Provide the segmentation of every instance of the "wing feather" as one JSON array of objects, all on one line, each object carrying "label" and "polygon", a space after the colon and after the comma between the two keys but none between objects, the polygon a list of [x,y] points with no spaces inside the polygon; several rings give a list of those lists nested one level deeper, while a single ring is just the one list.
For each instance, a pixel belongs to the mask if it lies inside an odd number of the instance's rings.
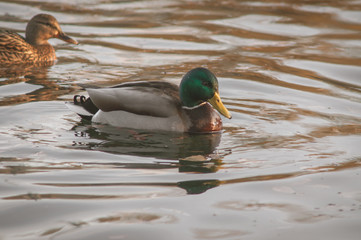
[{"label": "wing feather", "polygon": [[176,115],[181,105],[178,93],[178,87],[172,83],[156,81],[153,82],[144,82],[126,83],[109,88],[87,89],[90,97],[94,104],[100,109],[105,112],[116,111],[120,110],[130,112],[135,114],[152,116],[157,117],[167,117]]},{"label": "wing feather", "polygon": [[24,38],[18,34],[12,31],[8,30],[0,30],[0,62],[1,60],[13,62],[20,61],[29,61],[33,58],[34,52],[33,48],[30,44],[26,42]]}]

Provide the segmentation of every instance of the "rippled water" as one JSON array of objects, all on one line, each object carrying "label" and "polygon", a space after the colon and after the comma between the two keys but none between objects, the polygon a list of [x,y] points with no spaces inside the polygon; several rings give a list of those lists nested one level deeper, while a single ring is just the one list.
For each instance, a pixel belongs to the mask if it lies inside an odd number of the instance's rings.
[{"label": "rippled water", "polygon": [[[361,214],[361,2],[356,0],[302,1],[166,1],[0,1],[0,27],[13,29],[23,34],[27,21],[38,12],[50,13],[58,19],[64,31],[80,42],[77,47],[52,39],[59,61],[54,66],[1,68],[0,84],[0,239],[360,239]],[[234,118],[224,120],[223,134],[192,135],[173,133],[160,133],[93,125],[83,122],[63,105],[75,94],[85,94],[78,84],[111,85],[126,81],[157,80],[179,81],[185,72],[197,66],[208,67],[219,77],[221,95]]]}]

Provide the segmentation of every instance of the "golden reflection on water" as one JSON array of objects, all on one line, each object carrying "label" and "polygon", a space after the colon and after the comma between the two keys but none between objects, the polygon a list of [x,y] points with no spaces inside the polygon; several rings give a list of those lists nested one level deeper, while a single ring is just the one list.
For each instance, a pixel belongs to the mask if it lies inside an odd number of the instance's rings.
[{"label": "golden reflection on water", "polygon": [[[2,90],[4,91],[4,95],[8,94],[10,95],[5,97],[0,100],[0,106],[4,106],[29,102],[38,101],[49,101],[57,99],[60,96],[72,92],[68,87],[64,87],[60,86],[57,82],[49,78],[48,73],[50,65],[42,65],[35,66],[25,65],[7,66],[9,67],[0,66],[0,75],[4,80],[0,82],[0,87],[5,86],[11,86],[18,83],[26,83],[26,84],[38,86],[38,88],[34,91],[23,94],[9,94],[8,89]],[[24,91],[27,91],[26,87],[24,87]]]},{"label": "golden reflection on water", "polygon": [[[0,25],[22,33],[27,20],[40,11],[52,14],[62,23],[64,31],[78,40],[80,45],[72,46],[53,41],[58,59],[55,65],[4,67],[0,69],[0,151],[1,201],[9,207],[0,210],[4,217],[0,219],[1,237],[87,239],[88,233],[93,231],[103,238],[159,238],[149,228],[164,235],[167,228],[178,239],[262,239],[299,234],[304,238],[313,233],[332,239],[334,229],[343,234],[342,240],[360,234],[353,226],[360,221],[360,195],[359,186],[361,155],[359,148],[361,132],[361,43],[361,6],[358,1],[333,0],[327,1],[288,1],[284,0],[262,1],[107,1],[57,2],[44,0],[37,3],[1,1]],[[92,125],[84,122],[65,108],[63,102],[84,91],[79,85],[112,85],[128,81],[166,80],[178,83],[183,74],[196,66],[209,67],[219,78],[221,95],[234,116],[232,120],[225,119],[223,134],[197,136],[182,134],[157,133]],[[137,233],[128,233],[133,227]]]}]

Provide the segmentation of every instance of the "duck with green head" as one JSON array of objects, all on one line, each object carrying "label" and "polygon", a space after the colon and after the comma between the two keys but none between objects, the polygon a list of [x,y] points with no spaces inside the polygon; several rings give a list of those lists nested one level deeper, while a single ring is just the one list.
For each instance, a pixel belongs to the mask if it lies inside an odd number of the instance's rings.
[{"label": "duck with green head", "polygon": [[119,127],[154,130],[176,131],[181,132],[214,132],[222,130],[222,121],[220,116],[214,109],[227,118],[231,118],[231,114],[223,104],[219,95],[218,80],[212,72],[205,68],[195,68],[184,75],[179,87],[172,83],[160,81],[138,82],[124,83],[116,86],[105,88],[96,88],[86,89],[89,95],[88,98],[78,95],[74,96],[74,102],[66,104],[70,109],[74,111],[83,118],[88,119],[94,122],[108,124]]}]

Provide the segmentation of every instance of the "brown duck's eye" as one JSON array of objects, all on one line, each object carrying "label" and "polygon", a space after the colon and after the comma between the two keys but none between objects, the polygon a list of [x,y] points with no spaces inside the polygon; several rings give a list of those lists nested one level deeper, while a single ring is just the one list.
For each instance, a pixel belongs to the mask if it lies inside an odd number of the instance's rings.
[{"label": "brown duck's eye", "polygon": [[54,26],[49,23],[45,23],[46,26],[52,27]]},{"label": "brown duck's eye", "polygon": [[41,24],[47,26],[51,28],[53,28],[53,25],[47,22],[38,22]]}]

